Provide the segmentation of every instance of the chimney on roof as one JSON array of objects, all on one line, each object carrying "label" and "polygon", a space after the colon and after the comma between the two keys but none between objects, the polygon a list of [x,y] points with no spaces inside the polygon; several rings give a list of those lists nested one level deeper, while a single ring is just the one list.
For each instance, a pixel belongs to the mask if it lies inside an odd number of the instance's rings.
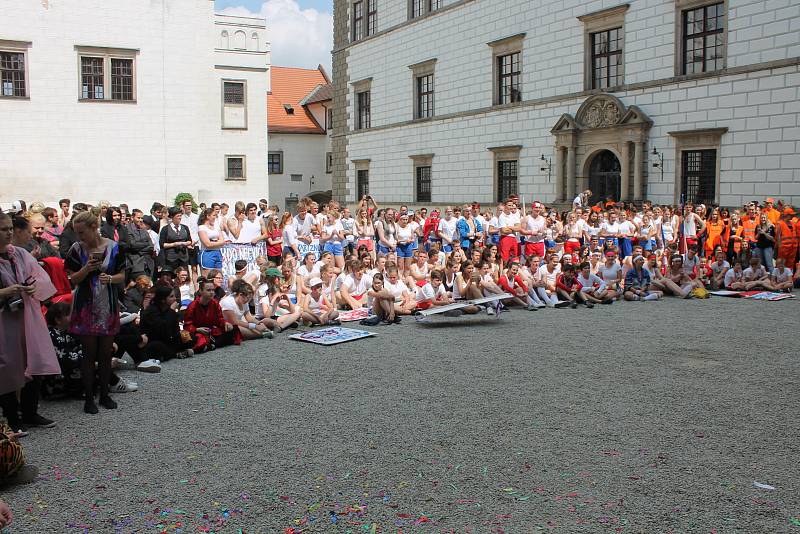
[{"label": "chimney on roof", "polygon": [[287,114],[293,115],[294,113],[294,109],[292,105],[290,104],[284,104],[283,106]]}]

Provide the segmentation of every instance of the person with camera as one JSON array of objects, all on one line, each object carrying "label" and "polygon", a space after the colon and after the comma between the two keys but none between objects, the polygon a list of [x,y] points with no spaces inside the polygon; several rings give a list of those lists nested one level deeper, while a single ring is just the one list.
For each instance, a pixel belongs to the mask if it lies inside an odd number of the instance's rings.
[{"label": "person with camera", "polygon": [[95,362],[98,366],[99,380],[99,404],[108,409],[114,409],[118,406],[109,395],[109,386],[114,337],[120,330],[120,317],[117,291],[114,285],[123,283],[125,278],[125,263],[116,241],[103,237],[98,233],[99,219],[97,211],[88,211],[76,215],[71,222],[79,240],[70,248],[65,259],[65,267],[75,288],[69,332],[80,337],[84,351],[81,372],[85,395],[84,412],[91,414],[99,413],[94,401],[95,385]]},{"label": "person with camera", "polygon": [[[9,215],[0,214],[0,369],[0,405],[9,424],[15,430],[21,429],[23,425],[45,427],[53,427],[54,422],[38,414],[38,403],[42,376],[60,374],[60,367],[41,310],[41,302],[55,294],[56,290],[49,277],[30,253],[22,248],[12,245],[13,225]],[[17,400],[17,391],[21,389],[20,401]]]}]

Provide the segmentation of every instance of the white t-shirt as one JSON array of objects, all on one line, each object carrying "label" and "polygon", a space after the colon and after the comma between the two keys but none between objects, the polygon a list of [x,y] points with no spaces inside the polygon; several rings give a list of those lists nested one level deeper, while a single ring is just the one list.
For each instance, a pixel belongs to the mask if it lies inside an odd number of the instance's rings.
[{"label": "white t-shirt", "polygon": [[443,217],[440,221],[437,230],[440,233],[444,236],[444,243],[448,244],[456,240],[456,233],[457,235],[456,227],[458,220],[452,216],[449,221]]},{"label": "white t-shirt", "polygon": [[397,283],[393,284],[387,279],[385,279],[384,284],[384,288],[388,290],[394,296],[396,301],[401,301],[404,293],[408,292],[408,288],[404,282],[398,277]]},{"label": "white t-shirt", "polygon": [[414,230],[412,226],[412,223],[408,223],[405,228],[399,225],[397,227],[397,231],[396,235],[398,243],[404,242],[409,243],[413,241]]},{"label": "white t-shirt", "polygon": [[582,271],[578,273],[576,280],[581,284],[582,287],[581,292],[601,291],[606,288],[606,283],[598,276],[594,274],[590,274],[588,279],[583,277]]},{"label": "white t-shirt", "polygon": [[526,236],[526,241],[529,243],[538,243],[544,241],[546,233],[547,222],[545,218],[541,215],[535,218],[531,215],[526,216],[526,230],[540,235],[530,235]]},{"label": "white t-shirt", "polygon": [[[323,226],[323,232],[329,235],[331,235],[336,231],[343,233],[344,231],[342,224],[338,220],[332,225],[327,225],[327,224]],[[343,240],[339,237],[338,233],[337,235],[330,238],[325,243],[336,244],[341,244]]]},{"label": "white t-shirt", "polygon": [[316,262],[313,267],[309,270],[307,266],[303,263],[297,270],[297,274],[304,279],[309,278],[313,276],[319,276],[319,267],[321,262]]},{"label": "white t-shirt", "polygon": [[242,222],[239,236],[237,240],[238,243],[249,243],[254,239],[260,237],[262,230],[262,219],[258,218],[251,222],[247,217]]},{"label": "white t-shirt", "polygon": [[370,289],[372,285],[372,278],[363,274],[359,281],[356,281],[354,276],[351,273],[345,276],[342,282],[342,287],[347,287],[351,296],[357,296],[362,295]]},{"label": "white t-shirt", "polygon": [[636,226],[630,221],[625,220],[619,223],[620,232],[624,234],[629,237],[635,235],[636,230]]},{"label": "white t-shirt", "polygon": [[724,283],[725,287],[730,287],[733,282],[739,282],[743,280],[743,272],[736,272],[735,269],[731,269],[726,272],[724,279]]},{"label": "white t-shirt", "polygon": [[784,283],[790,281],[792,278],[793,273],[791,269],[784,267],[782,271],[775,267],[772,272],[772,275],[778,283]]},{"label": "white t-shirt", "polygon": [[297,236],[310,236],[312,227],[315,223],[315,219],[314,216],[307,212],[305,217],[302,221],[297,214],[293,218],[293,225]]},{"label": "white t-shirt", "polygon": [[621,232],[620,223],[618,222],[611,223],[609,222],[605,222],[601,224],[601,230],[610,235],[613,236]]},{"label": "white t-shirt", "polygon": [[620,264],[616,262],[609,267],[605,262],[600,265],[598,272],[599,276],[607,283],[611,283],[616,282],[620,272],[623,270]]},{"label": "white t-shirt", "polygon": [[297,244],[297,233],[293,225],[288,224],[284,227],[282,236],[283,242],[284,247],[290,247]]},{"label": "white t-shirt", "polygon": [[[215,242],[220,239],[221,232],[215,228],[211,228],[206,225],[202,225],[198,228],[198,232],[202,231],[210,241]],[[200,242],[200,250],[207,250],[203,245],[201,240]]]},{"label": "white t-shirt", "polygon": [[744,279],[748,281],[752,281],[757,280],[762,278],[767,274],[763,266],[760,266],[755,270],[751,267],[744,269],[743,274]]},{"label": "white t-shirt", "polygon": [[432,284],[428,283],[424,286],[417,288],[416,299],[418,302],[440,300],[446,296],[446,291],[441,283],[436,290],[433,288]]},{"label": "white t-shirt", "polygon": [[717,262],[710,263],[710,268],[714,276],[718,276],[720,274],[724,271],[730,269],[730,265],[727,261],[723,260],[721,264]]},{"label": "white t-shirt", "polygon": [[[521,219],[520,212],[512,212],[507,214],[503,212],[498,215],[498,225],[500,228],[509,227],[513,227],[521,224]],[[519,237],[514,233],[505,235],[499,234],[503,237]]]},{"label": "white t-shirt", "polygon": [[227,295],[221,299],[219,303],[222,311],[232,311],[235,315],[238,320],[244,321],[244,317],[247,310],[247,305],[245,304],[243,308],[240,308],[238,304],[236,303],[234,295]]},{"label": "white t-shirt", "polygon": [[558,263],[552,273],[548,270],[546,263],[539,268],[539,273],[540,279],[545,281],[547,286],[555,286],[557,277],[561,272],[561,267]]}]

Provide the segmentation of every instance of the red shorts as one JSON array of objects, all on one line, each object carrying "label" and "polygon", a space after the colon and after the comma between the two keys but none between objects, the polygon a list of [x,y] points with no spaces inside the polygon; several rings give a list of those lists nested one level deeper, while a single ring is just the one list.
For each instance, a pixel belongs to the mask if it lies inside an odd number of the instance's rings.
[{"label": "red shorts", "polygon": [[574,238],[569,238],[564,244],[564,249],[565,253],[570,254],[574,251],[580,248],[581,245],[579,240]]},{"label": "red shorts", "polygon": [[515,236],[503,236],[500,240],[499,249],[501,257],[505,263],[511,258],[519,256],[519,244]]},{"label": "red shorts", "polygon": [[417,302],[416,307],[417,310],[426,310],[432,307],[434,303],[430,300],[424,300],[426,301],[421,301]]},{"label": "red shorts", "polygon": [[525,255],[528,257],[536,255],[541,257],[544,256],[545,250],[545,245],[544,241],[534,243],[525,243]]}]

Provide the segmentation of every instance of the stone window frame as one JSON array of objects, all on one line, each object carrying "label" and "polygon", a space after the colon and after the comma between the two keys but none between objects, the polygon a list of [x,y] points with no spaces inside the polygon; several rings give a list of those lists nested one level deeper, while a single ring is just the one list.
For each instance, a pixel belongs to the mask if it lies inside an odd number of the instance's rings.
[{"label": "stone window frame", "polygon": [[[353,131],[359,131],[369,129],[371,126],[371,115],[372,102],[371,93],[372,77],[370,77],[351,83],[353,94]],[[361,127],[359,122],[360,116],[359,100],[358,95],[365,92],[370,93],[370,103],[369,124],[365,127]]]},{"label": "stone window frame", "polygon": [[492,196],[493,202],[506,199],[498,199],[497,194],[499,191],[499,163],[503,161],[517,161],[517,188],[519,191],[519,181],[521,173],[520,160],[522,145],[507,145],[505,146],[489,147],[486,149],[493,153],[493,173]]},{"label": "stone window frame", "polygon": [[330,175],[333,171],[333,152],[329,151],[327,152],[326,153],[326,164],[325,173]]},{"label": "stone window frame", "polygon": [[[138,95],[137,87],[138,78],[137,59],[140,49],[134,49],[76,45],[74,48],[77,53],[78,85],[78,101],[84,103],[105,103],[128,104],[136,104]],[[83,98],[82,83],[83,85],[82,62],[83,57],[90,58],[100,58],[103,62],[103,99]],[[132,67],[132,99],[114,99],[112,91],[112,61],[115,59],[130,60]]]},{"label": "stone window frame", "polygon": [[14,54],[23,54],[24,80],[24,95],[3,95],[0,87],[0,99],[30,100],[29,59],[29,50],[32,46],[32,42],[26,41],[20,41],[4,40],[0,39],[0,52],[4,52]]},{"label": "stone window frame", "polygon": [[674,204],[679,204],[682,187],[683,151],[716,150],[716,159],[715,203],[719,205],[721,180],[721,156],[722,136],[728,132],[727,127],[666,132],[675,140],[675,147],[674,196]]},{"label": "stone window frame", "polygon": [[[413,195],[414,203],[427,203],[433,201],[433,159],[435,154],[431,153],[427,154],[409,155],[412,162],[412,175]],[[417,180],[417,168],[426,167],[430,168],[431,188],[430,195],[430,199],[426,201],[419,200],[418,195],[419,194]]]},{"label": "stone window frame", "polygon": [[[246,155],[242,154],[226,154],[224,157],[224,175],[226,181],[246,181],[247,175]],[[233,159],[242,159],[242,177],[231,177],[229,174],[230,167],[229,166],[229,161]]]},{"label": "stone window frame", "polygon": [[520,76],[520,93],[524,90],[523,78],[525,73],[524,64],[524,55],[523,51],[526,34],[525,32],[509,36],[486,43],[491,48],[492,56],[492,106],[509,105],[511,104],[500,104],[500,98],[499,85],[500,75],[498,63],[498,58],[514,53],[519,53],[520,56],[519,61],[521,67]]},{"label": "stone window frame", "polygon": [[[247,80],[241,79],[223,78],[221,81],[221,122],[223,130],[248,130],[248,115],[247,111],[248,101],[248,91]],[[244,126],[225,126],[225,107],[230,108],[244,108]],[[239,104],[225,103],[225,87],[226,83],[242,85],[243,95],[243,103]]]},{"label": "stone window frame", "polygon": [[[674,70],[675,76],[688,77],[704,76],[714,72],[722,72],[727,68],[728,62],[728,32],[730,16],[729,0],[675,0],[674,31]],[[722,35],[723,45],[723,64],[721,68],[713,71],[686,74],[684,70],[683,58],[684,52],[683,13],[686,11],[715,4],[722,3],[725,16],[724,25]]]},{"label": "stone window frame", "polygon": [[625,74],[625,54],[626,50],[625,27],[624,22],[626,13],[631,5],[627,3],[576,17],[583,25],[584,47],[584,90],[595,90],[593,86],[593,72],[592,35],[604,31],[620,28],[622,36],[621,72],[621,85],[596,90],[610,91],[624,84]]},{"label": "stone window frame", "polygon": [[355,179],[355,185],[354,189],[356,203],[360,200],[359,195],[360,191],[359,190],[359,175],[360,171],[367,171],[367,182],[366,193],[369,194],[369,183],[370,159],[354,159],[350,161],[354,165]]},{"label": "stone window frame", "polygon": [[[268,164],[267,166],[268,170],[268,174],[274,175],[278,175],[283,174],[284,168],[284,155],[282,150],[277,151],[268,151]],[[279,167],[278,172],[274,172],[270,170],[270,166],[269,159],[270,156],[275,156],[276,154],[279,158]]]},{"label": "stone window frame", "polygon": [[[413,64],[408,67],[411,71],[412,75],[413,116],[413,120],[421,120],[433,118],[435,115],[435,67],[437,62],[437,58],[432,58],[427,60]],[[433,77],[433,88],[430,116],[420,116],[420,97],[419,92],[418,79],[429,75]]]}]

